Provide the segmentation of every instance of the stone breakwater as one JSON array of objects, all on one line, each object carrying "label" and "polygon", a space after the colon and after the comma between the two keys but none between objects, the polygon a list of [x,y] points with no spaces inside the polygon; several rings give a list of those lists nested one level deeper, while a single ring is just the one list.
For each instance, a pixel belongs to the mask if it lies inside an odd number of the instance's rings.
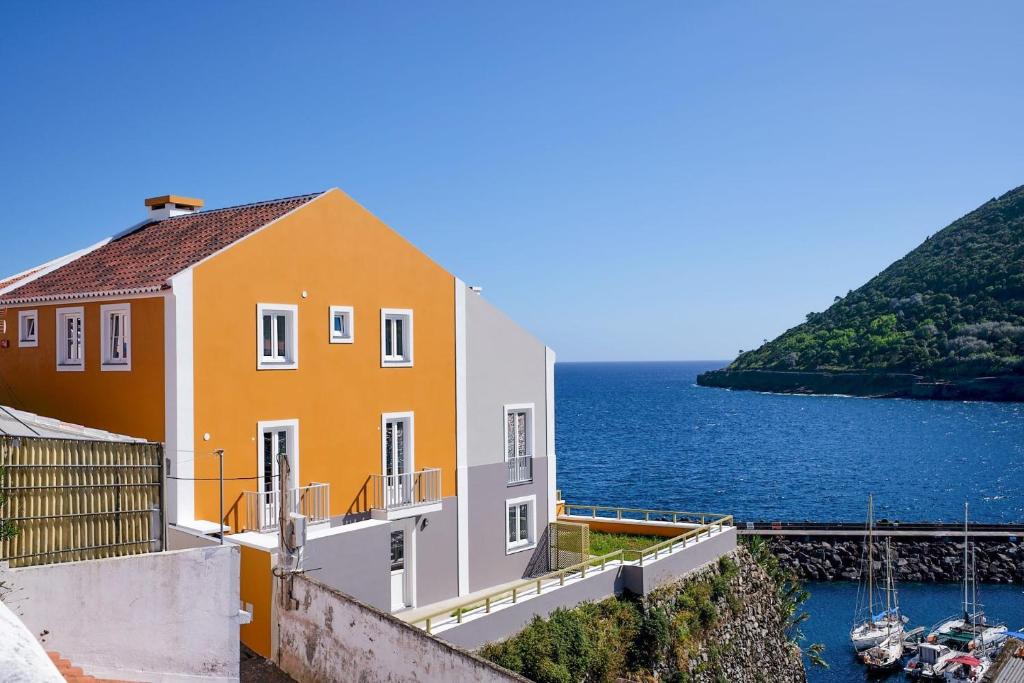
[{"label": "stone breakwater", "polygon": [[[782,565],[796,573],[802,580],[825,581],[855,581],[859,578],[865,547],[864,539],[829,537],[815,537],[796,539],[792,537],[772,537],[768,543]],[[963,577],[963,541],[953,538],[929,538],[895,537],[891,542],[896,578],[898,582],[960,582]],[[978,581],[984,583],[1024,584],[1024,545],[1004,539],[978,538],[971,541],[974,547]],[[874,546],[875,568],[880,577],[884,571],[885,542],[876,539]]]}]

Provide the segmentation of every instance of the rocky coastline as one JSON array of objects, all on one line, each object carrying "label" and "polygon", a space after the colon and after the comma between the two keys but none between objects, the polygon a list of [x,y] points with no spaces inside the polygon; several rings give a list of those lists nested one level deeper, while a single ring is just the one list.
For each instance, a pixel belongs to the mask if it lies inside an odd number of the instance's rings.
[{"label": "rocky coastline", "polygon": [[[833,537],[816,537],[795,539],[791,537],[772,537],[768,545],[784,567],[793,571],[799,578],[809,581],[858,581],[865,544],[864,540]],[[949,583],[963,581],[963,542],[953,538],[926,538],[898,537],[892,539],[891,545],[897,582]],[[1024,548],[1020,543],[1005,539],[989,539],[979,538],[971,541],[974,547],[978,582],[983,583],[1024,584]],[[883,559],[886,545],[876,539],[874,546],[875,570],[884,572]]]},{"label": "rocky coastline", "polygon": [[907,398],[931,400],[967,400],[1013,402],[1024,401],[1024,376],[1014,375],[952,379],[933,379],[906,373],[874,372],[846,372],[735,370],[722,369],[702,373],[696,378],[699,386],[778,393],[807,394],[837,394],[866,397],[891,398]]}]

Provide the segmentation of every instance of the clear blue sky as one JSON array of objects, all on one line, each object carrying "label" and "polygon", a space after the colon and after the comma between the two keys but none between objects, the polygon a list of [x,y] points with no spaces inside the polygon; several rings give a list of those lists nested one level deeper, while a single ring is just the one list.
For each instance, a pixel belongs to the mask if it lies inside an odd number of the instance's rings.
[{"label": "clear blue sky", "polygon": [[511,3],[478,2],[294,3],[6,3],[0,13],[2,270],[12,272],[107,236],[141,218],[143,197],[170,192],[202,197],[215,207],[340,186],[559,351],[559,359],[724,359],[784,330],[864,281],[934,231],[991,197],[1024,182],[1024,4],[987,2],[817,2]]}]

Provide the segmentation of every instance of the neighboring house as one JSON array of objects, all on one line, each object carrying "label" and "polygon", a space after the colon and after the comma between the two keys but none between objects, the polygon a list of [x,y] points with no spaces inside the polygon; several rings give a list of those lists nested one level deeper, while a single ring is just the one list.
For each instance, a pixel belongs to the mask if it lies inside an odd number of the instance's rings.
[{"label": "neighboring house", "polygon": [[[110,239],[0,282],[0,402],[54,417],[166,443],[168,539],[182,545],[207,544],[223,522],[242,549],[242,601],[253,606],[253,623],[242,627],[243,640],[266,654],[269,647],[269,569],[274,563],[280,480],[311,523],[304,562],[317,579],[391,612],[435,602],[512,580],[545,565],[542,537],[554,518],[553,352],[338,189],[321,193],[206,211],[199,200],[170,195],[148,199],[146,220]],[[220,516],[219,450],[223,450],[224,518]],[[277,467],[281,453],[289,467],[283,475]]]}]

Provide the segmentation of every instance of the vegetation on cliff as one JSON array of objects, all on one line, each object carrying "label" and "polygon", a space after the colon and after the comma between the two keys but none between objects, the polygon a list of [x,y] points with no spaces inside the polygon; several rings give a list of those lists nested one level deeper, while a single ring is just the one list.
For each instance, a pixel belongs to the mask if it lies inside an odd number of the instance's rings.
[{"label": "vegetation on cliff", "polygon": [[806,321],[757,349],[741,353],[728,370],[858,370],[908,372],[941,379],[1024,373],[1024,185],[990,201],[943,229],[861,287],[839,298],[825,312],[808,314]]},{"label": "vegetation on cliff", "polygon": [[756,680],[805,681],[798,649],[788,639],[787,629],[796,610],[779,599],[786,589],[742,548],[734,556],[723,556],[716,564],[682,580],[659,588],[644,597],[628,595],[555,611],[547,620],[537,617],[521,632],[506,641],[485,646],[480,653],[483,657],[541,683],[600,682],[621,679],[644,681],[704,682]]}]

